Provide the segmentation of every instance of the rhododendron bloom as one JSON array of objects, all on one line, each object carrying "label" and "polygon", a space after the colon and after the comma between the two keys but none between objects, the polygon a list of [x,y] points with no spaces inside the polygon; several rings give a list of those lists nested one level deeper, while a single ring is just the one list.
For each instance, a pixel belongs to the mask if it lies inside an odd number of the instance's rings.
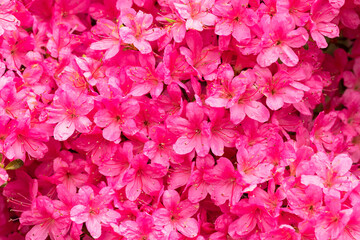
[{"label": "rhododendron bloom", "polygon": [[120,214],[117,212],[107,207],[110,203],[112,201],[114,192],[108,187],[100,190],[99,194],[95,195],[95,194],[92,188],[88,186],[85,186],[79,189],[78,196],[78,205],[74,206],[71,210],[71,220],[78,224],[85,223],[88,230],[93,238],[98,239],[101,235],[101,224],[106,224],[115,223],[116,219],[120,218]]},{"label": "rhododendron bloom", "polygon": [[181,154],[185,154],[189,153],[195,149],[199,156],[205,156],[209,152],[210,146],[209,142],[210,136],[209,122],[205,120],[205,114],[203,109],[196,104],[197,103],[191,102],[186,107],[186,115],[187,119],[179,117],[175,117],[167,122],[167,126],[171,131],[180,135],[173,147],[176,153]]},{"label": "rhododendron bloom", "polygon": [[82,133],[86,133],[90,132],[90,128],[92,124],[88,117],[86,115],[93,109],[94,105],[92,97],[88,96],[85,94],[74,90],[70,88],[67,91],[59,89],[56,94],[53,101],[52,105],[48,109],[48,118],[47,123],[55,123],[57,124],[54,130],[54,137],[56,140],[63,141],[67,140],[76,130]]},{"label": "rhododendron bloom", "polygon": [[213,14],[208,12],[214,4],[214,0],[178,0],[173,3],[178,13],[186,22],[186,30],[193,29],[199,31],[203,30],[204,26],[213,26],[217,17]]},{"label": "rhododendron bloom", "polygon": [[45,196],[40,196],[35,199],[32,205],[31,211],[25,211],[21,216],[20,220],[21,224],[26,225],[35,225],[26,235],[26,240],[45,240],[49,236],[53,239],[65,239],[64,237],[69,228],[70,224],[70,219],[63,217],[62,209],[63,207],[60,201],[53,201]]},{"label": "rhododendron bloom", "polygon": [[0,0],[0,240],[86,240],[90,239],[211,240],[272,240],[351,240],[360,239],[360,75],[360,0],[67,0]]},{"label": "rhododendron bloom", "polygon": [[156,225],[163,226],[164,230],[167,235],[171,234],[171,232],[177,230],[185,236],[190,238],[194,238],[198,235],[199,229],[198,223],[192,216],[197,212],[199,207],[198,204],[193,204],[188,200],[180,201],[180,197],[178,193],[173,190],[168,190],[163,193],[162,202],[165,208],[160,208],[153,213],[154,220]]},{"label": "rhododendron bloom", "polygon": [[300,27],[294,30],[292,25],[285,15],[276,15],[271,21],[269,27],[265,28],[265,32],[262,38],[262,42],[261,51],[257,57],[257,61],[260,66],[264,67],[269,66],[273,63],[280,59],[285,65],[290,66],[294,66],[298,63],[299,59],[297,55],[292,48],[299,48],[303,46],[307,43],[309,37],[308,33],[304,28]]},{"label": "rhododendron bloom", "polygon": [[120,28],[120,36],[124,43],[133,44],[142,54],[146,54],[151,52],[152,50],[151,46],[149,42],[156,40],[161,37],[164,33],[160,28],[150,28],[153,21],[153,18],[151,14],[147,14],[140,11],[136,12],[134,9],[128,8],[130,9],[123,9],[121,15],[121,21],[125,26]]}]

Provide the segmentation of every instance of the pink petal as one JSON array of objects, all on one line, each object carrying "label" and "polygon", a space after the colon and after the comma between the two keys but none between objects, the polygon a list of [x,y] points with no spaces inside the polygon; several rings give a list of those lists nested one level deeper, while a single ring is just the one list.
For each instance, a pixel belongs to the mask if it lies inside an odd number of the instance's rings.
[{"label": "pink petal", "polygon": [[299,59],[295,52],[287,45],[282,45],[280,49],[280,56],[279,56],[281,61],[286,65],[291,67],[296,65],[298,63]]},{"label": "pink petal", "polygon": [[280,53],[280,49],[277,47],[270,47],[262,50],[257,57],[257,61],[258,63],[261,67],[265,67],[269,66],[273,63],[276,62],[279,57]]},{"label": "pink petal", "polygon": [[332,163],[333,170],[338,173],[338,175],[342,176],[346,174],[350,169],[352,166],[353,162],[350,157],[346,154],[338,154],[334,159]]},{"label": "pink petal", "polygon": [[266,100],[266,103],[268,107],[272,110],[277,110],[281,108],[284,104],[284,102],[281,96],[277,95],[269,95]]},{"label": "pink petal", "polygon": [[35,225],[26,235],[26,240],[45,240],[48,236],[49,232],[49,228],[48,225],[38,224],[40,225]]},{"label": "pink petal", "polygon": [[75,125],[72,119],[68,118],[65,118],[65,119],[57,124],[54,129],[54,136],[55,140],[61,141],[65,141],[66,140],[74,133],[75,129]]},{"label": "pink petal", "polygon": [[87,220],[89,221],[86,221],[86,226],[91,236],[96,239],[100,237],[101,235],[101,225],[99,220],[94,217],[92,217]]},{"label": "pink petal", "polygon": [[191,238],[192,238],[196,237],[199,231],[199,229],[198,222],[193,218],[190,218],[186,219],[180,219],[177,225],[177,230],[185,236]]},{"label": "pink petal", "polygon": [[87,117],[83,116],[80,116],[74,120],[75,125],[75,129],[81,133],[86,133],[90,132],[92,123]]},{"label": "pink petal", "polygon": [[246,114],[249,118],[253,119],[262,123],[268,121],[270,116],[270,113],[268,109],[261,103],[257,101],[252,101],[246,104],[244,109]]},{"label": "pink petal", "polygon": [[250,41],[251,37],[251,35],[249,27],[242,23],[235,23],[234,25],[234,29],[232,35],[237,41],[241,43],[245,42],[245,43]]},{"label": "pink petal", "polygon": [[235,124],[237,124],[241,122],[245,117],[246,116],[245,111],[245,105],[241,104],[236,104],[230,108],[230,120]]},{"label": "pink petal", "polygon": [[89,215],[90,216],[88,207],[87,207],[83,205],[77,205],[73,207],[70,212],[71,218],[71,220],[78,224],[81,224],[85,222],[89,219]]},{"label": "pink petal", "polygon": [[179,154],[183,155],[191,152],[195,147],[197,143],[196,142],[194,137],[190,138],[190,139],[186,136],[180,136],[182,137],[178,138],[176,142],[173,146],[174,151],[178,154]]}]

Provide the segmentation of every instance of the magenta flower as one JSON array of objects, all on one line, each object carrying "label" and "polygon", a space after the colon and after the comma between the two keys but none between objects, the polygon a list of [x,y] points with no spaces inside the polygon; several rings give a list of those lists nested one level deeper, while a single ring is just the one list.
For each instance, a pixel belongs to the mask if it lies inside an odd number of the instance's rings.
[{"label": "magenta flower", "polygon": [[135,221],[128,220],[121,223],[120,226],[115,226],[117,225],[112,224],[112,226],[115,232],[118,233],[128,239],[139,239],[160,240],[164,240],[166,239],[164,235],[161,230],[162,230],[161,227],[154,225],[154,221],[152,216],[145,213],[139,213]]},{"label": "magenta flower", "polygon": [[197,237],[199,231],[199,227],[198,223],[192,216],[198,211],[199,205],[197,204],[193,204],[188,200],[180,201],[180,197],[178,193],[174,190],[166,190],[163,195],[162,202],[165,208],[160,208],[156,210],[153,214],[154,221],[155,225],[162,226],[166,235],[170,235],[172,232],[177,230],[185,236],[191,238]]},{"label": "magenta flower", "polygon": [[340,197],[340,191],[350,191],[356,187],[357,183],[356,179],[349,171],[353,163],[350,157],[346,154],[340,154],[334,157],[330,155],[331,159],[325,152],[319,152],[312,156],[311,161],[313,165],[312,167],[315,171],[316,175],[301,175],[301,182],[305,185],[312,184],[319,187],[323,189],[325,195],[330,195]]},{"label": "magenta flower", "polygon": [[215,28],[215,33],[220,36],[227,36],[231,35],[239,42],[249,42],[251,38],[251,33],[250,28],[256,24],[258,20],[258,16],[252,8],[248,8],[249,0],[232,0],[230,1],[226,0],[222,0],[215,3],[213,13],[222,18],[216,23]]},{"label": "magenta flower", "polygon": [[54,136],[55,140],[64,141],[68,139],[76,130],[82,133],[86,133],[90,132],[90,128],[92,123],[86,115],[93,109],[94,105],[93,98],[83,93],[76,91],[69,87],[65,90],[61,89],[57,90],[57,91],[54,97],[52,105],[47,108],[48,115],[49,119],[48,118],[47,123],[57,124],[54,129]]},{"label": "magenta flower", "polygon": [[310,32],[311,36],[314,40],[319,48],[326,48],[328,45],[326,41],[325,36],[330,38],[334,38],[339,36],[339,29],[337,25],[331,22],[339,12],[339,8],[334,8],[328,1],[324,0],[317,0],[311,7],[311,20],[309,23]]},{"label": "magenta flower", "polygon": [[284,106],[284,103],[297,103],[301,101],[304,95],[304,91],[308,91],[309,87],[306,86],[299,82],[292,79],[291,75],[285,71],[281,70],[272,75],[271,71],[267,68],[261,68],[255,67],[256,74],[258,78],[257,83],[262,89],[262,93],[267,97],[266,103],[269,108],[273,110],[277,110]]},{"label": "magenta flower", "polygon": [[186,119],[181,117],[176,117],[168,118],[166,122],[169,129],[176,134],[181,136],[177,140],[173,146],[174,149],[177,154],[186,154],[191,152],[195,149],[199,156],[204,156],[209,153],[210,147],[209,141],[210,139],[210,129],[209,122],[205,120],[205,114],[203,108],[199,107],[195,102],[190,102],[186,107]]},{"label": "magenta flower", "polygon": [[20,218],[20,223],[23,225],[35,225],[26,235],[26,240],[45,240],[49,235],[51,239],[64,239],[65,235],[69,229],[71,222],[69,218],[63,216],[64,214],[62,209],[64,208],[63,204],[60,201],[52,200],[45,196],[39,196],[33,202],[31,210],[23,212]]},{"label": "magenta flower", "polygon": [[262,122],[266,122],[270,116],[268,109],[258,100],[262,97],[261,93],[254,87],[255,81],[255,75],[250,71],[244,71],[238,76],[234,77],[234,72],[230,65],[226,64],[227,65],[222,65],[218,72],[219,83],[215,82],[210,86],[209,93],[209,97],[204,101],[212,107],[224,107],[230,109],[230,120],[235,124],[239,123],[247,116],[252,119]]},{"label": "magenta flower", "polygon": [[166,173],[167,169],[163,166],[159,164],[154,163],[152,164],[148,164],[148,159],[145,155],[139,154],[134,157],[131,161],[131,167],[126,172],[123,177],[123,181],[126,185],[126,195],[129,200],[134,201],[138,198],[141,192],[143,191],[147,194],[152,195],[159,193],[162,187],[162,183],[161,179]]},{"label": "magenta flower", "polygon": [[186,36],[186,42],[189,48],[183,47],[179,47],[180,54],[184,56],[187,63],[194,68],[197,72],[200,79],[203,77],[207,80],[212,80],[216,77],[215,72],[219,64],[221,63],[220,58],[221,53],[216,46],[210,45],[204,47],[203,40],[199,32],[193,31],[189,31]]},{"label": "magenta flower", "polygon": [[72,208],[70,212],[71,220],[78,224],[85,223],[88,230],[92,237],[96,239],[100,237],[101,235],[102,224],[110,225],[110,223],[116,223],[116,219],[120,218],[120,214],[109,207],[109,205],[113,198],[114,191],[107,187],[101,189],[98,195],[95,195],[94,191],[90,186],[85,186],[79,189],[78,196],[78,204]]},{"label": "magenta flower", "polygon": [[124,43],[133,44],[142,54],[146,54],[152,52],[152,49],[149,41],[154,41],[161,37],[165,33],[159,28],[150,28],[153,21],[153,18],[151,14],[147,14],[140,11],[136,12],[132,7],[127,9],[123,9],[120,17],[121,21],[125,26],[120,28],[119,32],[120,36]]},{"label": "magenta flower", "polygon": [[186,30],[193,29],[199,31],[203,31],[204,26],[213,26],[216,20],[216,16],[208,11],[214,6],[214,0],[178,0],[173,3],[177,12],[186,22]]},{"label": "magenta flower", "polygon": [[291,20],[287,19],[286,15],[276,15],[271,21],[269,25],[264,28],[264,33],[261,40],[262,44],[262,49],[257,57],[257,61],[260,66],[265,67],[269,66],[280,58],[283,63],[288,66],[295,66],[299,62],[299,58],[292,48],[299,48],[303,46],[307,43],[309,37],[308,33],[305,28],[300,27],[294,30],[293,24],[291,24]]},{"label": "magenta flower", "polygon": [[106,140],[111,141],[118,143],[121,141],[120,136],[123,131],[125,134],[134,135],[138,130],[135,122],[133,119],[139,112],[140,108],[138,102],[133,99],[126,100],[112,99],[103,99],[102,102],[104,107],[100,108],[94,116],[94,120],[95,124],[103,129],[103,136]]}]

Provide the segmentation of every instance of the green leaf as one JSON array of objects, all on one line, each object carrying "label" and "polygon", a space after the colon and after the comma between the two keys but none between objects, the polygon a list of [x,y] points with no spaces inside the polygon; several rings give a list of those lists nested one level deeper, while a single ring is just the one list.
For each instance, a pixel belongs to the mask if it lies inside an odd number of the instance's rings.
[{"label": "green leaf", "polygon": [[16,159],[12,161],[5,167],[5,170],[15,170],[23,166],[24,164],[24,162],[20,159]]},{"label": "green leaf", "polygon": [[0,188],[2,188],[6,186],[7,184],[7,182],[6,182],[0,186]]}]

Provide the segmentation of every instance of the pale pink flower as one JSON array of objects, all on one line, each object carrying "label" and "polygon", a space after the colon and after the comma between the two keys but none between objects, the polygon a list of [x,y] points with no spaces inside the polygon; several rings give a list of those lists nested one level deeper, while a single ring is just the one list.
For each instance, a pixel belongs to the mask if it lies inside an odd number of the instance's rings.
[{"label": "pale pink flower", "polygon": [[298,55],[294,52],[293,48],[299,48],[303,46],[307,43],[309,37],[308,33],[305,28],[300,27],[294,30],[294,26],[289,18],[285,15],[280,14],[273,17],[268,26],[264,26],[264,33],[261,40],[261,47],[262,49],[257,57],[257,61],[260,66],[265,67],[269,66],[273,63],[280,59],[285,65],[290,66],[295,66],[299,61]]},{"label": "pale pink flower", "polygon": [[318,186],[324,190],[324,194],[339,197],[341,191],[350,191],[354,189],[358,184],[356,177],[352,175],[349,171],[352,165],[352,161],[350,157],[346,154],[340,154],[336,156],[329,156],[323,152],[318,152],[311,158],[312,166],[316,173],[316,175],[301,175],[301,181],[304,185],[308,185],[312,184]]},{"label": "pale pink flower", "polygon": [[138,102],[133,99],[124,100],[114,99],[102,99],[103,107],[98,110],[94,117],[94,121],[96,125],[103,128],[103,136],[106,140],[111,141],[118,143],[121,141],[121,133],[123,132],[130,135],[134,135],[138,130],[135,122],[133,119],[139,112],[140,108]]},{"label": "pale pink flower", "polygon": [[328,45],[326,41],[325,36],[330,38],[334,38],[339,36],[339,29],[337,25],[331,22],[339,13],[339,8],[335,8],[326,0],[318,0],[311,6],[311,19],[308,24],[311,36],[314,40],[319,48],[326,48]]},{"label": "pale pink flower", "polygon": [[208,45],[204,47],[204,42],[199,32],[195,31],[189,31],[186,35],[186,41],[188,48],[184,47],[179,47],[180,54],[184,56],[187,63],[194,68],[197,72],[200,79],[203,77],[207,80],[213,80],[216,76],[215,72],[218,66],[221,62],[220,57],[221,53],[217,47],[212,45]]},{"label": "pale pink flower", "polygon": [[230,34],[239,42],[249,42],[251,38],[251,32],[250,28],[256,24],[258,20],[258,16],[252,8],[248,8],[249,0],[232,0],[230,1],[226,0],[216,1],[214,6],[213,13],[222,18],[218,20],[215,26],[215,33],[220,36],[229,36]]},{"label": "pale pink flower", "polygon": [[173,231],[178,231],[188,238],[193,238],[197,236],[199,231],[199,227],[198,223],[192,216],[198,211],[199,205],[197,204],[193,204],[188,200],[180,201],[180,197],[178,193],[174,190],[166,190],[163,195],[162,202],[165,208],[159,208],[153,213],[154,223],[156,225],[165,227],[163,231],[168,235]]},{"label": "pale pink flower", "polygon": [[85,223],[88,230],[92,237],[96,239],[101,236],[102,225],[110,225],[110,223],[116,223],[116,219],[120,218],[120,214],[114,210],[108,207],[113,198],[114,191],[108,187],[105,187],[100,190],[99,194],[95,195],[94,191],[91,187],[87,186],[80,187],[77,197],[78,197],[78,204],[72,208],[70,212],[71,220],[78,224]]},{"label": "pale pink flower", "polygon": [[153,21],[153,15],[144,13],[141,10],[137,12],[131,8],[127,9],[123,9],[121,13],[121,18],[120,16],[121,21],[125,26],[120,28],[119,32],[120,36],[124,43],[133,44],[142,54],[146,54],[152,52],[152,48],[149,41],[154,41],[161,37],[165,33],[159,28],[150,28]]},{"label": "pale pink flower", "polygon": [[126,195],[129,200],[134,201],[138,198],[141,192],[143,191],[147,194],[151,195],[155,195],[160,192],[163,185],[161,179],[166,173],[167,169],[163,166],[159,164],[155,163],[148,164],[148,158],[142,154],[137,154],[131,161],[129,170],[126,171],[123,177],[123,181],[126,185],[125,192],[126,190]]},{"label": "pale pink flower", "polygon": [[90,48],[96,50],[106,50],[105,54],[104,55],[104,60],[106,60],[112,58],[120,51],[120,47],[121,43],[119,32],[119,24],[114,23],[114,22],[107,19],[99,19],[96,24],[92,29],[93,33],[98,36],[102,38],[101,40],[95,42],[90,45]]},{"label": "pale pink flower", "polygon": [[94,105],[93,98],[85,94],[75,90],[71,88],[66,89],[66,91],[61,89],[57,90],[52,103],[47,109],[49,119],[48,119],[46,123],[57,124],[54,129],[54,136],[55,140],[64,141],[68,139],[76,130],[81,133],[86,133],[90,132],[90,128],[92,123],[86,115],[93,109]]},{"label": "pale pink flower", "polygon": [[1,167],[0,168],[0,186],[1,186],[7,182],[9,178],[9,177],[5,169]]},{"label": "pale pink flower", "polygon": [[186,30],[193,29],[199,31],[203,31],[204,26],[213,26],[216,20],[216,16],[208,11],[214,6],[214,0],[178,0],[173,3],[177,12],[186,22]]},{"label": "pale pink flower", "polygon": [[206,116],[203,109],[194,102],[190,102],[186,107],[186,115],[187,119],[180,117],[171,117],[167,118],[166,123],[167,127],[171,131],[180,136],[177,140],[173,146],[176,153],[181,154],[186,154],[191,152],[195,149],[199,156],[205,156],[209,152],[210,148],[209,139],[210,141],[210,127],[209,122],[205,120]]},{"label": "pale pink flower", "polygon": [[26,211],[21,215],[20,220],[21,225],[35,225],[26,235],[25,240],[45,240],[49,235],[51,239],[64,239],[65,235],[69,229],[71,220],[65,216],[62,209],[64,206],[60,201],[52,200],[45,196],[39,196],[34,200],[30,211]]}]

